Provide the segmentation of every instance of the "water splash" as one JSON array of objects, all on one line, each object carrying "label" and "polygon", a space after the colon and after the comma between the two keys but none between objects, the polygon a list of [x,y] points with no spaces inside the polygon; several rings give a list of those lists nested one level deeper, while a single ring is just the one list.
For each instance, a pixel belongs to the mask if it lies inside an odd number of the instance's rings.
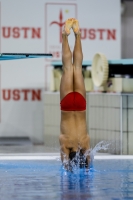
[{"label": "water splash", "polygon": [[105,151],[109,149],[111,144],[111,142],[107,141],[102,141],[97,144],[96,145],[91,151],[91,155],[93,158],[94,159],[95,154],[101,150],[104,150]]},{"label": "water splash", "polygon": [[[63,168],[66,169],[68,170],[66,171],[70,171],[74,172],[78,170],[80,168],[85,168],[89,170],[91,170],[93,166],[93,162],[95,154],[101,150],[105,150],[104,151],[108,150],[111,143],[108,141],[102,141],[97,144],[96,145],[92,150],[92,148],[87,150],[84,154],[84,156],[81,152],[81,148],[76,152],[75,156],[71,161],[70,159],[68,160],[66,155],[64,153],[63,156],[64,157],[63,164]],[[90,159],[90,163],[88,167],[87,165],[87,160],[88,156]]]}]

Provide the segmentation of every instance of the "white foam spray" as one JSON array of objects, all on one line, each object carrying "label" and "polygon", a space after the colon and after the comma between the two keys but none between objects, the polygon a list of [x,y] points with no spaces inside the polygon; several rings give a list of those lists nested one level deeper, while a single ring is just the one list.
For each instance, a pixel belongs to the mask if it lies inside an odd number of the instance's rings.
[{"label": "white foam spray", "polygon": [[[108,150],[111,144],[109,141],[102,141],[97,144],[96,145],[92,150],[92,148],[87,150],[84,154],[85,155],[81,155],[81,149],[80,147],[78,152],[77,150],[75,157],[71,160],[70,159],[68,160],[66,155],[62,152],[63,154],[64,159],[63,160],[63,168],[67,170],[68,171],[73,171],[73,172],[78,170],[80,168],[86,168],[91,169],[93,165],[93,162],[95,154],[101,150],[105,150],[104,151]],[[89,166],[87,168],[86,161],[87,157],[90,157],[91,162]]]}]

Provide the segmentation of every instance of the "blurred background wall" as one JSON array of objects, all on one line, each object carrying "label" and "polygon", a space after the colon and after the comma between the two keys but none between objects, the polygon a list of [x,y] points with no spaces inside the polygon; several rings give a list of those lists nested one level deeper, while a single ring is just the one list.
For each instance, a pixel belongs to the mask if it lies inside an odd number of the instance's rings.
[{"label": "blurred background wall", "polygon": [[[18,0],[0,0],[0,26],[1,30],[0,39],[0,48],[1,52],[15,52],[46,53],[50,52],[53,53],[53,60],[61,60],[61,33],[64,21],[70,17],[74,17],[79,18],[82,37],[84,60],[92,60],[94,54],[99,51],[105,54],[109,59],[132,58],[133,46],[132,36],[133,22],[133,1],[123,1],[124,9],[122,13],[121,0],[69,0],[48,0],[50,1],[42,0]],[[46,109],[44,105],[45,98],[43,93],[50,88],[51,72],[52,68],[51,63],[52,60],[46,59],[35,59],[33,60],[9,61],[0,62],[0,88],[1,92],[0,101],[0,137],[29,137],[35,143],[44,143],[44,121],[48,124],[50,120],[50,115],[46,115]],[[71,50],[73,48],[74,36],[71,34],[69,38]],[[58,96],[55,101],[57,105],[59,101]],[[57,121],[59,124],[59,115]]]}]

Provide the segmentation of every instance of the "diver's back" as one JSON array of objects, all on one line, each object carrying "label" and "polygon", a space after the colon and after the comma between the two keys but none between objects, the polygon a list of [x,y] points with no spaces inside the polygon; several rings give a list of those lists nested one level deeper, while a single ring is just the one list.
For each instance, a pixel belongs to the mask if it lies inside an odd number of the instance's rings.
[{"label": "diver's back", "polygon": [[87,134],[86,117],[86,111],[61,111],[61,134],[66,135],[68,136],[66,137],[75,137],[81,135]]}]

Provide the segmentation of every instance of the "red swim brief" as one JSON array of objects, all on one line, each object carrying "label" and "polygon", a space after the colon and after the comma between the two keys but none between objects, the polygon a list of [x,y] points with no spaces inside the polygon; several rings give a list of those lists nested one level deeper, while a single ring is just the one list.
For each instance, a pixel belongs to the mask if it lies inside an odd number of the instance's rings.
[{"label": "red swim brief", "polygon": [[81,111],[86,110],[86,101],[85,99],[80,93],[76,92],[72,92],[70,93],[69,93],[64,97],[60,103],[61,109],[61,110],[66,111]]}]

